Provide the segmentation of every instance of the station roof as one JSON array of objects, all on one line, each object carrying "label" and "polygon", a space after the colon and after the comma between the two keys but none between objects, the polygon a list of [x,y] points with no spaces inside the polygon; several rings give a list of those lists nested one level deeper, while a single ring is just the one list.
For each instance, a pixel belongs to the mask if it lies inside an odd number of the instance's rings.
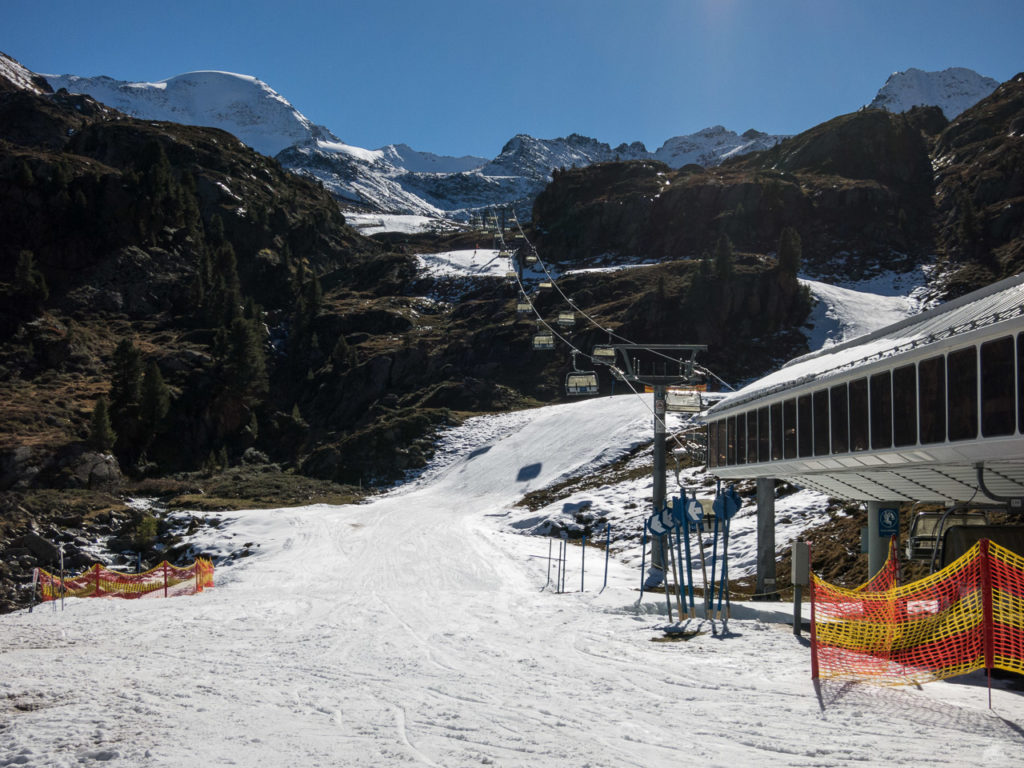
[{"label": "station roof", "polygon": [[827,380],[859,366],[903,354],[908,351],[944,341],[952,337],[1024,314],[1024,272],[842,344],[828,347],[792,360],[778,370],[750,384],[725,398],[707,412],[707,418],[711,419],[739,407],[748,407],[753,402],[811,382]]}]

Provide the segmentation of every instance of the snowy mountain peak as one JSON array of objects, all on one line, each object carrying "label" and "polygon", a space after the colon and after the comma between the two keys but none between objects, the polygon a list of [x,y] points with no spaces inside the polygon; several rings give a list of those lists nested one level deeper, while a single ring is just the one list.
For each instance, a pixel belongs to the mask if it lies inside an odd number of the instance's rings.
[{"label": "snowy mountain peak", "polygon": [[44,94],[43,84],[39,82],[39,76],[27,69],[17,61],[0,51],[0,79],[5,79],[17,89],[26,90],[38,94]]},{"label": "snowy mountain peak", "polygon": [[43,75],[54,89],[66,88],[69,92],[86,94],[103,103],[135,117],[214,127],[226,130],[257,151],[272,156],[289,146],[308,140],[339,141],[329,130],[312,123],[271,87],[255,77],[227,72],[202,70],[187,73],[156,82],[127,82],[105,77],[81,77],[73,75]]},{"label": "snowy mountain peak", "polygon": [[916,106],[939,106],[947,118],[951,120],[964,111],[992,93],[1000,85],[996,80],[983,76],[972,70],[964,68],[949,68],[941,71],[927,72],[913,67],[905,71],[893,73],[868,107],[886,109],[891,112],[904,112]]}]

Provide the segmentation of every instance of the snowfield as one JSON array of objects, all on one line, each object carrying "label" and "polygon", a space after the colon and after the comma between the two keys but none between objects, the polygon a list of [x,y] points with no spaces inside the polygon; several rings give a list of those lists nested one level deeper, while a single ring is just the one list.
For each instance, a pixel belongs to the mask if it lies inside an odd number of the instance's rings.
[{"label": "snowfield", "polygon": [[566,595],[547,587],[547,541],[510,532],[511,505],[527,491],[602,465],[647,440],[652,425],[648,404],[629,394],[473,420],[447,435],[436,463],[418,479],[362,505],[236,512],[196,544],[226,554],[250,543],[258,554],[217,569],[217,587],[192,597],[145,600],[68,600],[63,611],[48,605],[0,617],[0,766],[179,766],[191,760],[214,766],[675,766],[687,760],[710,766],[1024,765],[1024,697],[996,684],[990,711],[982,677],[907,689],[811,682],[807,642],[792,635],[788,604],[737,604],[729,621],[692,619],[682,625],[691,639],[664,643],[664,600],[648,594],[638,606],[639,571],[613,559],[608,588],[599,593],[604,559],[596,548],[587,559],[586,592],[579,592],[580,550],[570,545]]}]

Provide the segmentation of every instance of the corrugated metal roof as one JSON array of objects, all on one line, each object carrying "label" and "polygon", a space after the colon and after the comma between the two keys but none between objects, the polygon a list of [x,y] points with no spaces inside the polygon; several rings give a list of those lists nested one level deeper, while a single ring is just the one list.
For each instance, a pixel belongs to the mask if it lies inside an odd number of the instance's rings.
[{"label": "corrugated metal roof", "polygon": [[933,344],[966,332],[1024,315],[1024,274],[1019,274],[919,314],[842,344],[826,348],[792,360],[777,371],[754,382],[726,398],[708,411],[708,416],[713,417],[728,410],[806,383],[828,378],[857,366],[895,356]]}]

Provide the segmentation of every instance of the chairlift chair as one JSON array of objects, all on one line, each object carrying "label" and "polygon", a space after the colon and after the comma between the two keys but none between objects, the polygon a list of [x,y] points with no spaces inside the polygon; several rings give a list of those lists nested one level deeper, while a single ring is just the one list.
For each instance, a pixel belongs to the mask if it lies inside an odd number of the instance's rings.
[{"label": "chairlift chair", "polygon": [[538,285],[538,289],[541,291],[550,291],[553,287],[553,283],[550,281],[541,281]]},{"label": "chairlift chair", "polygon": [[533,264],[537,263],[538,259],[537,255],[534,253],[528,253],[525,258],[525,262],[528,264]]},{"label": "chairlift chair", "polygon": [[[941,555],[942,537],[946,530],[954,526],[989,525],[988,513],[983,510],[973,510],[953,511],[939,510],[919,512],[911,522],[906,549],[907,559],[931,561],[936,549],[940,550],[938,554]],[[945,523],[941,522],[945,516]]]},{"label": "chairlift chair", "polygon": [[533,350],[553,350],[555,346],[555,343],[553,334],[549,332],[540,332],[533,337],[532,346]]},{"label": "chairlift chair", "polygon": [[502,249],[503,250],[499,250],[498,256],[501,258],[509,258],[511,255],[510,251]]},{"label": "chairlift chair", "polygon": [[560,326],[567,327],[571,327],[575,325],[575,314],[572,312],[559,312],[556,322]]},{"label": "chairlift chair", "polygon": [[521,298],[517,303],[516,308],[517,313],[522,314],[528,314],[532,312],[532,305],[525,298]]},{"label": "chairlift chair", "polygon": [[666,392],[666,409],[671,412],[688,413],[699,413],[702,409],[702,400],[700,392],[696,390],[680,389],[669,388]]},{"label": "chairlift chair", "polygon": [[594,371],[572,371],[567,374],[565,382],[566,394],[572,396],[584,396],[595,395],[599,393],[599,388],[597,376]]},{"label": "chairlift chair", "polygon": [[615,363],[616,357],[616,351],[613,346],[603,345],[598,345],[593,348],[592,356],[596,361],[607,364],[612,365]]},{"label": "chairlift chair", "polygon": [[572,364],[573,370],[568,373],[566,377],[565,384],[566,394],[570,396],[584,396],[595,395],[599,393],[599,385],[597,376],[595,371],[590,370],[580,370],[577,366],[577,351],[572,351]]}]

